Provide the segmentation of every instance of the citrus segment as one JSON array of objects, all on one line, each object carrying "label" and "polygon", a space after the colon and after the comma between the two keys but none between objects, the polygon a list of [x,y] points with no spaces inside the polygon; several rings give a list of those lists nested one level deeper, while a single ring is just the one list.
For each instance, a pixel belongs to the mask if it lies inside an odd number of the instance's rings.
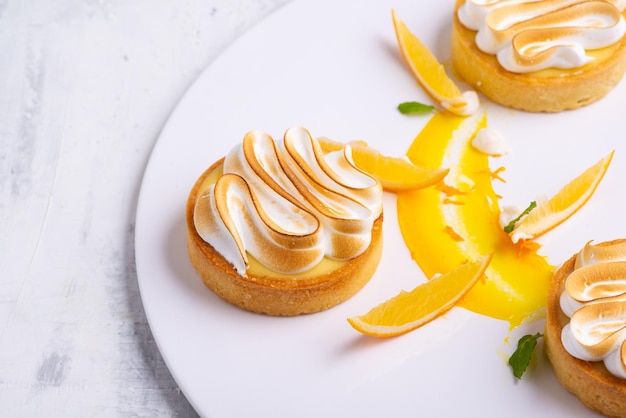
[{"label": "citrus segment", "polygon": [[[363,141],[354,141],[349,143],[352,153],[352,158],[356,166],[378,179],[381,183],[384,190],[394,192],[424,188],[435,184],[439,182],[445,177],[449,170],[444,168],[429,169],[425,169],[414,164],[405,158],[385,156],[376,150],[368,146]],[[336,151],[341,149],[346,145],[326,139],[320,139],[319,142],[324,152]]]},{"label": "citrus segment", "polygon": [[492,256],[487,255],[474,262],[466,262],[447,273],[436,277],[418,286],[409,292],[403,291],[394,297],[378,305],[364,315],[348,318],[350,325],[358,331],[367,335],[379,337],[388,337],[400,335],[413,330],[431,321],[451,309],[483,276]]},{"label": "citrus segment", "polygon": [[530,239],[535,238],[547,232],[563,222],[579,210],[592,196],[605,174],[614,154],[614,150],[570,182],[551,198],[544,202],[538,202],[537,207],[517,223],[511,234],[511,239],[515,242],[521,239]]},{"label": "citrus segment", "polygon": [[392,18],[397,41],[402,56],[411,72],[425,91],[443,108],[455,114],[466,115],[473,113],[478,105],[478,98],[473,90],[463,95],[457,86],[447,75],[444,68],[428,48],[411,32],[403,21],[398,16],[392,9]]},{"label": "citrus segment", "polygon": [[425,167],[432,168],[444,166],[451,168],[443,183],[431,188],[399,193],[397,199],[398,222],[405,242],[413,258],[428,278],[438,272],[448,271],[466,259],[475,260],[483,254],[494,253],[493,258],[486,272],[487,279],[476,284],[458,304],[477,313],[498,319],[506,320],[514,327],[539,314],[545,305],[549,281],[553,270],[544,257],[537,255],[537,246],[526,246],[513,243],[500,224],[499,196],[494,192],[488,156],[477,151],[471,145],[471,141],[476,132],[486,125],[486,116],[477,114],[464,120],[449,114],[439,113],[432,117],[413,142],[407,154],[412,161]]}]

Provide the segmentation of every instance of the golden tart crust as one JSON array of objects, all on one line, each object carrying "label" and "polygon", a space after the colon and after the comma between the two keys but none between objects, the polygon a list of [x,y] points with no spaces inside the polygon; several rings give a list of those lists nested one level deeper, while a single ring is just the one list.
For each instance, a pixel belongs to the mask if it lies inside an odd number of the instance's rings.
[{"label": "golden tart crust", "polygon": [[360,256],[342,263],[340,267],[325,273],[318,274],[300,273],[297,278],[287,278],[278,276],[247,274],[247,278],[238,274],[234,267],[217,251],[200,237],[196,231],[193,218],[195,202],[205,179],[224,162],[222,158],[208,168],[198,179],[190,192],[186,206],[187,241],[188,251],[191,263],[202,279],[206,286],[224,300],[243,309],[254,312],[278,316],[290,316],[318,312],[332,307],[348,299],[361,289],[370,279],[376,270],[382,254],[382,214],[373,224],[371,245]]},{"label": "golden tart crust", "polygon": [[549,360],[561,385],[579,398],[581,402],[589,408],[611,417],[626,417],[626,380],[618,378],[609,373],[602,362],[591,362],[580,360],[572,356],[566,351],[561,342],[561,332],[564,326],[568,323],[569,319],[560,309],[560,296],[563,290],[565,280],[574,269],[576,255],[574,255],[557,270],[550,284],[547,302],[547,315],[544,336],[545,349]]},{"label": "golden tart crust", "polygon": [[484,53],[476,45],[474,39],[476,32],[466,28],[462,25],[457,15],[458,8],[465,3],[465,0],[457,0],[454,11],[451,48],[453,68],[460,77],[491,100],[507,107],[534,112],[557,112],[578,108],[594,102],[603,97],[618,84],[626,70],[626,35],[616,44],[605,49],[600,57],[585,66],[569,70],[549,69],[527,74],[509,72],[500,66],[495,56]]}]

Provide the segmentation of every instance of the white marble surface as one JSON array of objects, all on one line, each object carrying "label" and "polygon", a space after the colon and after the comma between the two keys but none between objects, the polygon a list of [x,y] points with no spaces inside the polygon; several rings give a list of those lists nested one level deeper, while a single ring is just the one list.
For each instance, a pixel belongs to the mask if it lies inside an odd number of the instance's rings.
[{"label": "white marble surface", "polygon": [[171,376],[151,336],[139,295],[134,260],[134,221],[137,197],[145,165],[161,128],[177,102],[200,72],[243,32],[289,0],[1,0],[0,9],[0,265],[0,415],[13,417],[190,416],[196,415]]}]

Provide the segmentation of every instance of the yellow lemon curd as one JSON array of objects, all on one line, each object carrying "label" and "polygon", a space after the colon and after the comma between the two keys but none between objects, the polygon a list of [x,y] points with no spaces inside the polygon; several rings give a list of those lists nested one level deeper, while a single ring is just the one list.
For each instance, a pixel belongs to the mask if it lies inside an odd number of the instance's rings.
[{"label": "yellow lemon curd", "polygon": [[450,172],[439,186],[418,190],[399,193],[397,197],[397,208],[400,230],[413,258],[428,278],[451,270],[466,260],[475,260],[484,255],[494,253],[493,258],[486,272],[486,279],[479,282],[466,294],[459,304],[473,312],[509,322],[511,329],[524,322],[541,318],[544,314],[549,282],[554,269],[545,258],[537,253],[539,244],[514,244],[499,222],[499,197],[494,191],[492,181],[497,178],[500,170],[490,171],[488,156],[477,151],[471,145],[471,140],[479,129],[486,126],[486,118],[484,114],[468,119],[441,112],[434,115],[409,148],[407,156],[414,164],[427,168],[450,168]]}]

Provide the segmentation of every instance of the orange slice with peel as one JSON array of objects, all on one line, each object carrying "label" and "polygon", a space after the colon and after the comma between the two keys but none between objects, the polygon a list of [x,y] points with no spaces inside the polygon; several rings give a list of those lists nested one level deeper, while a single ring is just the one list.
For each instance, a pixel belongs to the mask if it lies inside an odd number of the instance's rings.
[{"label": "orange slice with peel", "polygon": [[515,243],[519,240],[535,238],[549,231],[563,222],[575,213],[591,198],[605,174],[611,162],[614,152],[612,151],[562,188],[549,200],[542,202],[538,202],[537,207],[519,221],[515,226],[511,234],[511,238]]},{"label": "orange slice with peel", "polygon": [[545,257],[538,255],[536,246],[514,244],[500,225],[499,197],[494,191],[492,183],[498,170],[490,171],[488,156],[477,151],[471,145],[471,141],[478,130],[486,125],[486,116],[478,114],[466,119],[443,112],[434,115],[413,142],[407,153],[410,160],[426,168],[450,167],[450,172],[443,182],[434,187],[399,193],[397,197],[397,209],[399,226],[405,242],[413,258],[428,278],[437,273],[451,270],[465,260],[477,260],[481,255],[493,253],[493,258],[486,272],[486,280],[479,281],[458,304],[476,313],[508,321],[512,329],[525,321],[538,318],[545,307],[548,286],[554,267],[548,264]]},{"label": "orange slice with peel", "polygon": [[378,305],[364,315],[348,318],[350,325],[358,331],[364,334],[377,337],[389,337],[404,334],[417,328],[435,319],[449,310],[483,277],[485,271],[491,260],[492,254],[481,258],[476,261],[463,263],[451,271],[436,277],[418,286],[409,292],[403,291],[394,297]]},{"label": "orange slice with peel", "polygon": [[471,91],[462,93],[452,79],[448,77],[444,68],[428,48],[411,32],[403,21],[398,16],[392,9],[392,19],[399,48],[403,58],[411,72],[425,91],[430,96],[443,108],[455,114],[465,116],[472,114],[478,106],[478,98],[475,92]]},{"label": "orange slice with peel", "polygon": [[[405,158],[385,156],[375,149],[370,147],[364,141],[354,141],[349,144],[352,151],[352,158],[356,166],[379,180],[384,190],[394,192],[418,189],[434,185],[439,182],[445,177],[449,170],[444,168],[430,169],[425,169],[414,164]],[[340,150],[344,148],[346,144],[337,142],[324,138],[320,138],[319,142],[324,152],[328,152]]]}]

